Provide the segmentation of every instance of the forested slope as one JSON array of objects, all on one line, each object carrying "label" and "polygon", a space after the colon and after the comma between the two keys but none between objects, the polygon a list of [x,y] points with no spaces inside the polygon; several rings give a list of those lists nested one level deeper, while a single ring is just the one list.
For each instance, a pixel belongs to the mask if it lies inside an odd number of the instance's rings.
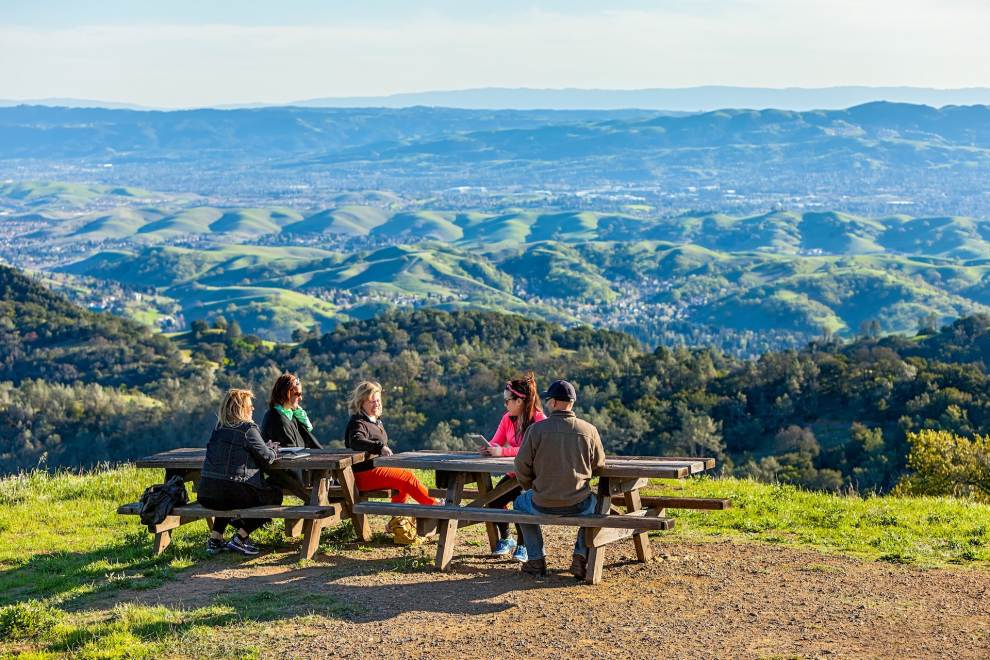
[{"label": "forested slope", "polygon": [[[301,336],[298,345],[266,344],[228,324],[202,325],[171,343],[124,322],[79,310],[9,271],[3,302],[6,345],[18,347],[20,358],[9,359],[0,389],[0,466],[6,470],[33,465],[46,452],[49,465],[89,465],[102,460],[128,460],[154,449],[204,444],[212,422],[212,410],[225,386],[250,387],[257,394],[259,418],[272,381],[283,369],[297,372],[304,381],[307,407],[322,441],[341,444],[348,390],[361,378],[376,378],[385,385],[385,421],[395,448],[466,448],[465,433],[493,431],[502,412],[501,391],[507,377],[533,369],[541,386],[555,378],[568,378],[579,386],[578,412],[598,426],[610,453],[711,455],[733,473],[821,488],[891,489],[906,471],[910,434],[926,428],[965,436],[990,433],[990,385],[985,366],[990,355],[990,317],[974,315],[927,334],[841,342],[823,340],[798,351],[768,353],[755,360],[738,360],[709,349],[647,350],[626,334],[583,327],[567,330],[555,324],[496,312],[390,312],[379,318],[343,324],[329,334]],[[33,337],[63,337],[62,342],[34,344]],[[45,360],[64,367],[46,369]]]}]

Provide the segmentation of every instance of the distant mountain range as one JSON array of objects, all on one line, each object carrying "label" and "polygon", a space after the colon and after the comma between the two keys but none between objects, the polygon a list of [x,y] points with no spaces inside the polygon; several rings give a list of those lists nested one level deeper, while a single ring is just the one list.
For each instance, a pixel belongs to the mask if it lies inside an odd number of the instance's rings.
[{"label": "distant mountain range", "polygon": [[872,215],[907,211],[914,215],[990,215],[990,197],[984,191],[990,168],[990,106],[930,106],[876,102],[840,110],[721,110],[677,117],[646,110],[520,110],[279,108],[161,112],[33,107],[0,108],[0,176],[9,171],[25,179],[23,161],[30,162],[30,179],[47,179],[70,168],[81,167],[90,181],[173,189],[231,198],[256,197],[265,190],[336,187],[333,192],[374,188],[424,198],[446,190],[474,186],[498,195],[545,190],[581,196],[582,205],[611,194],[625,194],[631,201],[664,210],[703,208],[741,212],[808,204]]},{"label": "distant mountain range", "polygon": [[876,101],[917,104],[933,106],[990,104],[990,88],[943,89],[903,86],[894,87],[842,86],[819,88],[768,88],[729,86],[698,86],[683,88],[661,88],[628,90],[574,89],[485,88],[461,90],[420,92],[367,97],[333,97],[308,99],[293,102],[289,105],[308,107],[392,107],[429,106],[474,109],[617,109],[630,108],[684,112],[700,112],[726,108],[764,109],[769,108],[793,110],[839,109]]},{"label": "distant mountain range", "polygon": [[[545,109],[571,110],[592,109],[602,110],[637,109],[682,112],[699,112],[725,108],[808,110],[821,109],[840,109],[875,101],[918,104],[933,106],[990,104],[990,88],[982,87],[947,89],[906,86],[837,86],[818,88],[791,87],[775,88],[711,85],[680,88],[656,88],[623,90],[566,88],[561,89],[505,88],[492,87],[471,89],[401,93],[377,96],[312,98],[283,103],[256,102],[223,104],[216,109],[235,109],[285,106],[351,108],[402,108],[421,106],[473,109],[513,109],[522,110]],[[27,105],[148,110],[163,110],[176,108],[153,108],[130,103],[66,98],[0,100],[0,106]]]}]

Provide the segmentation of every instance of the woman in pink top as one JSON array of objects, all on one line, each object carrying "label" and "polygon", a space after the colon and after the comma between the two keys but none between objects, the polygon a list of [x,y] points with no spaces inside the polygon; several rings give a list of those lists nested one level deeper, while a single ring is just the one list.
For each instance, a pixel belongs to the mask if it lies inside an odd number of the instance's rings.
[{"label": "woman in pink top", "polygon": [[[531,372],[524,377],[507,381],[503,394],[503,398],[507,411],[502,418],[489,447],[484,448],[481,453],[490,456],[516,456],[522,443],[525,432],[531,424],[545,419],[534,375]],[[525,546],[521,545],[523,536],[517,526],[518,542],[510,537],[508,523],[496,523],[499,530],[500,539],[492,555],[498,557],[508,556],[511,552],[513,559],[524,563],[528,558]],[[518,486],[490,504],[494,507],[505,507],[522,491]],[[510,473],[499,481],[499,485],[515,476]]]}]

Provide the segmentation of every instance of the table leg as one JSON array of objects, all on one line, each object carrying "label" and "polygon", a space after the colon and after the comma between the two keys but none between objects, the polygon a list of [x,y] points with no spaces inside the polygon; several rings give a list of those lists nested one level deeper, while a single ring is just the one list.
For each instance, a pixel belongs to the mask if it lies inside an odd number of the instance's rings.
[{"label": "table leg", "polygon": [[366,542],[371,540],[371,529],[366,515],[353,513],[353,507],[360,499],[352,469],[348,467],[332,472],[340,485],[343,495],[345,512],[351,519],[358,540]]},{"label": "table leg", "polygon": [[[633,535],[633,538],[638,560],[645,563],[652,559],[652,550],[647,532],[641,532]],[[639,489],[624,493],[626,512],[631,513],[642,509],[641,499]]]},{"label": "table leg", "polygon": [[[455,544],[458,520],[439,520],[439,539],[435,565],[438,570],[445,570],[451,561]],[[460,506],[466,479],[465,473],[459,472],[452,476],[447,491],[446,506]]]},{"label": "table leg", "polygon": [[[589,584],[597,584],[601,582],[603,569],[604,553],[604,547],[591,547],[588,551],[588,555],[586,567],[586,576],[585,581]],[[608,514],[611,507],[611,500],[609,484],[609,479],[605,477],[599,478],[598,495],[598,499],[595,511],[596,514]]]},{"label": "table leg", "polygon": [[[318,548],[323,521],[319,519],[306,519],[303,524],[303,534],[304,538],[300,553],[304,559],[312,559]],[[312,476],[312,482],[309,499],[309,505],[318,506],[327,502],[327,470],[314,470]],[[286,521],[287,528],[290,521]]]},{"label": "table leg", "polygon": [[171,543],[171,530],[166,530],[161,532],[156,533],[154,537],[153,550],[154,555],[160,555]]},{"label": "table leg", "polygon": [[[490,473],[479,473],[475,475],[478,485],[479,495],[483,498],[490,493],[493,488],[492,479]],[[499,539],[499,534],[498,529],[495,523],[487,522],[485,525],[491,551],[494,551]]]}]

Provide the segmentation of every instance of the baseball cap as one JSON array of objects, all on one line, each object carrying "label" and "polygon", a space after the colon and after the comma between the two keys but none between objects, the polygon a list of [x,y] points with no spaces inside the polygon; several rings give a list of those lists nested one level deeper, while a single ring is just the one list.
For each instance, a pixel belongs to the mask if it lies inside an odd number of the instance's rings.
[{"label": "baseball cap", "polygon": [[572,384],[565,380],[556,380],[550,384],[546,391],[542,394],[542,398],[547,399],[553,399],[569,401],[576,401],[576,390]]}]

